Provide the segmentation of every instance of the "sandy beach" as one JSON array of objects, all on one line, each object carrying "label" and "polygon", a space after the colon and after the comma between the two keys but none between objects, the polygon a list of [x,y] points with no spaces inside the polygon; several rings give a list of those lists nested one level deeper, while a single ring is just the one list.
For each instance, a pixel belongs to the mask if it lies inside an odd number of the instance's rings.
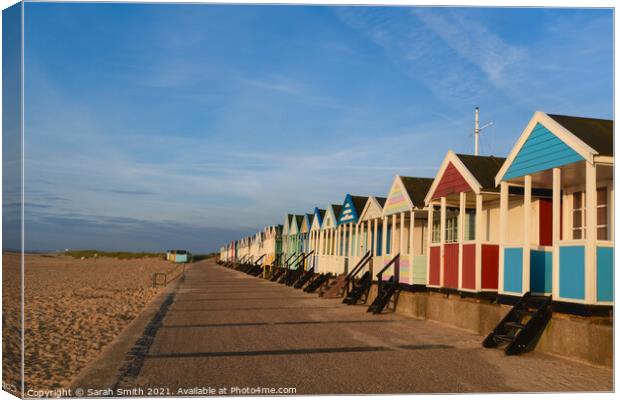
[{"label": "sandy beach", "polygon": [[[133,320],[143,308],[162,288],[152,289],[152,273],[159,272],[176,274],[182,272],[182,267],[158,258],[123,260],[105,257],[82,259],[59,255],[25,255],[25,375],[26,389],[47,389],[64,387],[85,366],[99,355],[103,348],[115,338],[127,324]],[[8,265],[17,265],[18,254],[5,254],[4,272],[6,279],[18,279],[19,275],[7,270]],[[19,344],[9,343],[3,348],[18,356]],[[6,293],[5,300],[16,298],[15,293]],[[18,332],[17,320],[8,325]],[[15,321],[15,314],[5,316]],[[19,374],[11,380],[18,382]],[[20,373],[13,368],[8,371]]]}]

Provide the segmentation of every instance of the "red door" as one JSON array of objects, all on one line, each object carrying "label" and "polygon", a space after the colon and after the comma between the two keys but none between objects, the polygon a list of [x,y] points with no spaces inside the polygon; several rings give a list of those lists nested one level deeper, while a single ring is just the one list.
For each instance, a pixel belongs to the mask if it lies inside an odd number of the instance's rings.
[{"label": "red door", "polygon": [[539,198],[539,245],[544,246],[552,246],[552,200],[545,198]]}]

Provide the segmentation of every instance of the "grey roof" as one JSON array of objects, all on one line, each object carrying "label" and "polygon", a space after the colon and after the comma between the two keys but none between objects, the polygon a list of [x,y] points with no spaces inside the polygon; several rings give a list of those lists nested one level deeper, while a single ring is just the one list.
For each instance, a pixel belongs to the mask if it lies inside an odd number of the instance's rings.
[{"label": "grey roof", "polygon": [[546,114],[599,153],[599,155],[609,156],[613,156],[613,120],[599,119],[579,117],[550,114]]},{"label": "grey roof", "polygon": [[456,154],[457,156],[469,171],[482,186],[482,190],[498,192],[500,188],[495,186],[495,177],[506,159],[493,156],[479,156],[460,154]]},{"label": "grey roof", "polygon": [[422,208],[425,206],[424,200],[433,182],[434,178],[428,178],[412,177],[400,176],[401,179],[409,196],[415,207]]}]

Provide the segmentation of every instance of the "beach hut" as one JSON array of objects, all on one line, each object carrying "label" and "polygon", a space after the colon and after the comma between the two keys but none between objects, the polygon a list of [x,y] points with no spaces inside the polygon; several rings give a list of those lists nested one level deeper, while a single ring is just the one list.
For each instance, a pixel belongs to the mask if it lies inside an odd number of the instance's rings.
[{"label": "beach hut", "polygon": [[432,288],[440,288],[468,293],[497,292],[498,285],[499,245],[499,191],[493,179],[506,159],[492,156],[480,156],[460,154],[448,151],[428,192],[425,201],[429,208],[428,232],[429,240],[427,285]]},{"label": "beach hut", "polygon": [[335,272],[336,240],[336,230],[342,205],[332,204],[327,207],[321,223],[321,227],[319,241],[319,266],[317,272],[324,273],[331,273]]},{"label": "beach hut", "polygon": [[175,263],[185,263],[189,262],[189,252],[185,250],[169,250],[170,256],[169,260]]},{"label": "beach hut", "polygon": [[358,225],[360,225],[359,231],[361,232],[358,254],[364,255],[367,251],[371,251],[373,257],[372,268],[383,265],[382,241],[383,223],[383,210],[386,200],[384,197],[369,196],[367,201],[359,217]]},{"label": "beach hut", "polygon": [[338,273],[347,273],[364,254],[359,254],[359,246],[357,245],[360,237],[358,221],[361,213],[368,200],[368,196],[357,196],[346,194],[338,220],[336,240],[335,272]]},{"label": "beach hut", "polygon": [[613,120],[608,120],[548,114],[538,111],[533,115],[495,178],[495,183],[501,187],[500,224],[500,258],[499,285],[500,301],[509,301],[511,297],[530,293],[552,295],[554,302],[578,308],[607,307],[613,305],[613,242],[614,238],[613,219],[614,212],[613,191]]},{"label": "beach hut", "polygon": [[410,177],[397,175],[393,181],[382,211],[382,220],[383,236],[387,239],[382,243],[383,265],[386,265],[398,254],[399,283],[409,285],[427,285],[427,244],[428,214],[424,199],[433,182],[433,178]]},{"label": "beach hut", "polygon": [[289,239],[292,220],[293,220],[293,214],[286,214],[283,226],[282,235],[283,257],[285,261],[293,254]]},{"label": "beach hut", "polygon": [[313,216],[313,214],[304,214],[300,229],[300,236],[302,244],[301,246],[302,252],[307,253],[310,251],[310,232]]},{"label": "beach hut", "polygon": [[315,208],[311,218],[309,238],[309,251],[314,251],[308,262],[308,268],[314,268],[314,272],[318,272],[319,268],[320,238],[322,221],[326,212],[327,211],[323,209],[317,208],[319,207]]},{"label": "beach hut", "polygon": [[281,236],[283,227],[282,225],[266,226],[263,232],[264,241],[263,239],[263,251],[265,255],[263,265],[272,265],[278,261],[279,256],[282,252],[282,240]]}]

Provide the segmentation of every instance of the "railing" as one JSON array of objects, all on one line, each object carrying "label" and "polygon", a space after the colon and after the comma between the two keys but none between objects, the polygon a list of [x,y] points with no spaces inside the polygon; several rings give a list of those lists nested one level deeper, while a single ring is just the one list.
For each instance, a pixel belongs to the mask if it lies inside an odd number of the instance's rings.
[{"label": "railing", "polygon": [[255,261],[254,262],[255,265],[258,265],[261,260],[267,255],[265,254],[264,254],[261,256]]},{"label": "railing", "polygon": [[312,251],[308,253],[302,253],[301,252],[300,257],[297,258],[291,266],[295,265],[298,267],[296,268],[297,270],[300,266],[301,265],[303,269],[303,264],[307,258],[308,257],[315,252],[313,251]]},{"label": "railing", "polygon": [[354,278],[373,257],[371,251],[367,251],[364,255],[360,261],[356,265],[346,277],[346,294],[350,293],[350,285]]},{"label": "railing", "polygon": [[[164,273],[162,272],[157,272],[153,273],[152,280],[152,288],[156,288],[159,286],[166,286],[180,277],[184,275],[185,271],[185,264],[182,264],[182,269],[180,272],[175,270]],[[171,278],[168,278],[172,275],[175,275]]]},{"label": "railing", "polygon": [[[390,260],[380,272],[376,275],[379,283],[381,284],[383,281],[382,277],[384,272],[390,267],[398,260],[399,262],[400,257],[400,253],[399,253]],[[399,267],[400,262],[395,265],[394,274],[394,282],[399,282],[399,272],[400,266]]]},{"label": "railing", "polygon": [[288,269],[289,264],[290,260],[294,257],[298,257],[300,255],[293,253],[292,255],[288,257],[289,258],[285,261],[284,265],[285,266],[283,267]]},{"label": "railing", "polygon": [[281,263],[282,256],[285,254],[281,253],[277,253],[272,264],[272,267],[278,267],[282,264]]}]

